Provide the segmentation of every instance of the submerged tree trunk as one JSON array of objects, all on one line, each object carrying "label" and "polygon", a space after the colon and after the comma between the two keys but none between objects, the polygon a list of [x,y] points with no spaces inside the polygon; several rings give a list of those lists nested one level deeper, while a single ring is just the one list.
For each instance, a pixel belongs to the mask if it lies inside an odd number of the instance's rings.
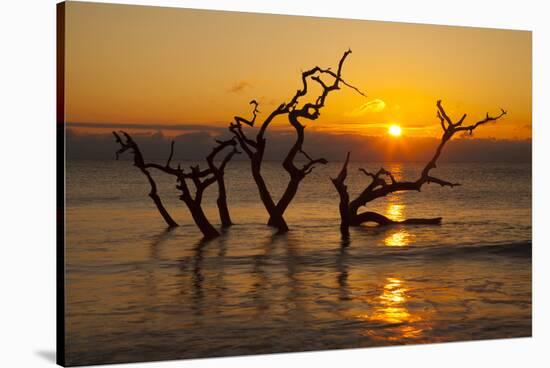
[{"label": "submerged tree trunk", "polygon": [[153,201],[166,224],[167,224],[169,228],[178,226],[178,225],[164,206],[157,191],[157,186],[152,176],[146,168],[142,154],[138,146],[128,134],[123,133],[127,139],[125,143],[116,132],[113,132],[116,141],[121,147],[116,153],[116,159],[118,160],[120,154],[124,153],[127,150],[131,150],[134,156],[134,164],[147,178],[150,185],[150,191],[149,196]]},{"label": "submerged tree trunk", "polygon": [[[291,124],[295,129],[296,133],[296,141],[289,151],[283,162],[283,168],[286,170],[290,177],[289,181],[285,190],[276,206],[278,214],[282,217],[297,193],[299,186],[302,181],[313,169],[315,164],[327,164],[327,160],[323,158],[317,159],[312,159],[302,148],[305,138],[304,133],[305,127],[298,121],[298,117],[306,113],[299,110],[295,110],[290,112],[288,117]],[[301,168],[296,167],[294,162],[299,152],[301,153],[308,159],[308,163]],[[267,224],[274,226],[275,219],[271,216]],[[317,119],[312,115],[306,115],[311,119]]]},{"label": "submerged tree trunk", "polygon": [[[147,169],[154,169],[173,176],[177,179],[177,187],[181,192],[180,198],[186,205],[195,223],[206,239],[215,238],[221,234],[210,223],[201,206],[204,190],[214,182],[218,182],[218,204],[222,226],[229,226],[231,222],[227,205],[224,178],[224,168],[236,152],[236,142],[232,139],[228,141],[218,141],[218,145],[207,158],[209,168],[201,171],[198,166],[192,166],[189,172],[185,172],[178,164],[177,168],[171,167],[171,162],[174,152],[174,142],[172,142],[169,156],[165,165],[145,162],[137,144],[127,133],[122,132],[127,141],[125,143],[117,133],[113,132],[118,142],[122,148],[117,152],[117,156],[128,149],[132,149],[134,153],[134,163],[147,177],[151,186],[150,196],[154,202],[165,221],[171,226],[177,225],[163,205],[157,192],[157,186]],[[215,156],[225,148],[230,146],[234,148],[225,155],[218,166],[214,161]],[[196,192],[192,195],[187,184],[188,179],[194,184]]]},{"label": "submerged tree trunk", "polygon": [[252,175],[256,183],[259,192],[260,198],[265,208],[269,215],[268,225],[277,228],[279,232],[287,232],[289,228],[284,218],[281,213],[276,206],[264,180],[263,176],[261,174],[261,162],[252,159],[251,164]]},{"label": "submerged tree trunk", "polygon": [[192,204],[187,204],[193,219],[195,223],[202,233],[205,239],[210,239],[218,237],[220,234],[212,225],[204,213],[202,208],[200,205]]},{"label": "submerged tree trunk", "polygon": [[[218,145],[213,150],[207,157],[207,163],[216,180],[218,187],[218,197],[216,202],[217,204],[220,220],[223,228],[229,227],[233,224],[231,218],[227,202],[227,198],[224,174],[225,176],[225,167],[234,155],[240,153],[236,148],[237,142],[233,139],[225,141],[217,141]],[[232,150],[224,157],[219,165],[216,165],[215,160],[216,155],[222,151],[227,147],[232,147]]]},{"label": "submerged tree trunk", "polygon": [[[180,199],[185,203],[196,225],[202,233],[205,239],[212,239],[219,236],[220,234],[212,225],[204,213],[201,205],[203,192],[209,185],[216,181],[215,177],[208,178],[201,181],[200,178],[205,174],[199,170],[198,166],[191,167],[191,173],[187,174],[182,173],[177,177],[178,183],[177,187],[181,192]],[[185,180],[191,178],[196,188],[195,196],[193,197]]]},{"label": "submerged tree trunk", "polygon": [[463,126],[466,114],[456,123],[451,120],[442,107],[441,101],[437,101],[437,115],[440,121],[443,132],[442,138],[432,158],[423,169],[419,178],[415,181],[397,181],[391,172],[381,168],[375,173],[371,173],[363,169],[358,169],[373,180],[355,199],[350,201],[349,195],[345,183],[350,154],[348,154],[339,175],[335,178],[331,179],[340,197],[340,203],[341,231],[343,235],[349,236],[349,226],[358,226],[365,223],[375,223],[380,226],[396,224],[438,224],[442,221],[441,217],[423,219],[418,217],[401,221],[394,221],[378,213],[367,211],[359,213],[360,208],[372,201],[392,193],[404,191],[420,191],[424,184],[434,183],[439,185],[453,187],[461,184],[453,183],[430,175],[430,171],[434,169],[445,145],[457,132],[463,132],[471,134],[478,127],[491,121],[496,121],[505,115],[506,111],[502,109],[500,114],[494,117],[487,114],[485,118],[470,126]]},{"label": "submerged tree trunk", "polygon": [[331,178],[332,182],[340,196],[339,208],[339,212],[341,220],[340,229],[342,235],[345,240],[349,237],[350,216],[349,213],[349,195],[347,191],[347,186],[345,185],[345,181],[347,177],[347,168],[349,161],[350,157],[350,153],[348,152],[346,159],[342,168],[340,172],[336,178]]},{"label": "submerged tree trunk", "polygon": [[[235,117],[235,121],[231,123],[229,129],[237,140],[239,145],[251,160],[251,170],[262,202],[269,216],[268,225],[276,227],[281,232],[287,232],[289,229],[284,217],[285,212],[297,193],[301,182],[314,168],[315,164],[327,164],[326,159],[312,159],[303,149],[305,126],[298,120],[303,119],[314,121],[320,116],[320,111],[324,106],[326,98],[330,92],[340,89],[340,85],[344,85],[365,96],[361,91],[344,81],[341,76],[342,68],[345,61],[351,50],[347,50],[339,61],[337,71],[333,72],[330,68],[324,69],[317,66],[301,73],[302,86],[290,100],[290,102],[282,104],[272,112],[263,122],[255,139],[248,138],[243,129],[243,124],[253,126],[257,117],[258,109],[258,103],[254,100],[249,103],[254,104],[253,117],[250,121],[241,117]],[[261,169],[265,147],[265,132],[274,118],[281,115],[286,115],[290,123],[296,131],[296,140],[283,161],[283,166],[290,177],[284,192],[277,203],[272,197],[261,173]],[[312,102],[300,103],[299,99],[308,94],[308,87],[311,80],[321,86],[322,92]],[[304,154],[308,161],[303,167],[297,167],[294,162],[298,153]],[[321,79],[321,76],[330,78],[332,83],[327,83]]]},{"label": "submerged tree trunk", "polygon": [[148,171],[144,169],[140,170],[146,175],[149,181],[151,186],[151,190],[149,196],[153,201],[162,217],[168,226],[169,227],[174,227],[179,226],[173,219],[164,206],[157,192],[157,187],[152,177]]},{"label": "submerged tree trunk", "polygon": [[228,207],[226,191],[224,179],[224,174],[219,174],[219,180],[217,180],[218,188],[218,197],[216,202],[219,211],[219,215],[222,227],[226,228],[231,226],[233,224],[231,218]]},{"label": "submerged tree trunk", "polygon": [[407,219],[399,221],[392,220],[385,216],[375,212],[366,211],[360,214],[354,213],[348,213],[348,221],[350,225],[354,226],[358,226],[365,223],[375,223],[381,226],[384,226],[396,224],[440,224],[442,220],[442,217],[432,218],[415,218]]}]

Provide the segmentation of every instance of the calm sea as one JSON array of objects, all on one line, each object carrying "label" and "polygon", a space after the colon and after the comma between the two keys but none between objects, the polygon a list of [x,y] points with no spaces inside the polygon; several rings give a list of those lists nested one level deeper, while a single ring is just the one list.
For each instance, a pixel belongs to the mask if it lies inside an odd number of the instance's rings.
[{"label": "calm sea", "polygon": [[[531,336],[531,165],[498,163],[442,163],[433,174],[463,185],[452,189],[427,184],[420,192],[397,193],[369,204],[369,208],[396,220],[412,217],[443,217],[442,225],[420,226],[364,227],[352,229],[350,243],[342,243],[339,232],[338,196],[329,179],[340,171],[339,162],[320,167],[306,178],[285,216],[292,230],[287,235],[277,235],[266,225],[267,215],[260,202],[247,162],[232,162],[225,171],[230,209],[235,225],[219,238],[204,244],[170,178],[157,175],[163,200],[181,226],[169,232],[147,195],[149,188],[145,177],[127,161],[71,161],[67,167],[66,204],[67,364],[88,364],[346,348],[497,338]],[[356,168],[377,169],[381,163],[351,163],[348,187],[352,198],[370,181]],[[275,197],[282,192],[288,178],[278,163],[265,163],[264,174]],[[415,179],[422,167],[417,163],[384,163],[398,179]],[[211,186],[203,204],[212,223],[219,224],[215,205],[216,185]]]}]

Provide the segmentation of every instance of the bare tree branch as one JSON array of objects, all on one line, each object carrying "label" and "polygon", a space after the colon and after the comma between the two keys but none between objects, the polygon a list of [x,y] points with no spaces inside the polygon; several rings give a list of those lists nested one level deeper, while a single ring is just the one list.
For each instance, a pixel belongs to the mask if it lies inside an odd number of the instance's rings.
[{"label": "bare tree branch", "polygon": [[[433,183],[445,187],[453,187],[461,185],[434,176],[429,173],[434,169],[446,143],[451,140],[455,133],[461,131],[467,131],[471,132],[482,125],[499,119],[506,115],[506,111],[502,109],[500,114],[492,116],[487,113],[485,118],[469,126],[462,126],[467,116],[466,113],[455,123],[445,111],[440,100],[436,102],[437,116],[440,122],[443,132],[440,142],[431,160],[427,162],[418,179],[414,181],[397,181],[391,172],[381,168],[374,174],[363,169],[358,169],[373,180],[355,199],[349,201],[348,191],[343,191],[345,176],[340,180],[332,180],[340,196],[342,209],[342,202],[347,202],[347,213],[341,213],[342,222],[351,225],[358,225],[364,222],[371,221],[383,225],[396,222],[376,213],[370,212],[358,213],[359,209],[374,200],[392,193],[403,191],[420,191],[423,185]],[[400,223],[438,223],[442,218],[433,219],[411,219]],[[349,153],[341,173],[346,173]],[[390,178],[389,184],[385,178]]]},{"label": "bare tree branch", "polygon": [[348,152],[344,163],[340,171],[340,172],[336,178],[331,178],[331,180],[336,189],[338,193],[340,198],[339,207],[339,211],[341,219],[341,223],[340,227],[341,233],[344,238],[348,238],[349,236],[350,217],[349,214],[349,196],[347,188],[345,181],[347,177],[347,169],[349,162],[350,156],[350,152]]},{"label": "bare tree branch", "polygon": [[470,135],[478,126],[485,124],[489,122],[496,121],[508,113],[503,109],[501,109],[501,111],[499,115],[495,116],[490,116],[488,112],[485,118],[484,119],[479,121],[472,125],[464,127],[461,126],[464,119],[466,115],[456,124],[455,132],[462,131],[469,131]]},{"label": "bare tree branch", "polygon": [[170,167],[170,164],[173,157],[174,151],[174,141],[171,142],[171,147],[169,156],[167,160],[166,167]]},{"label": "bare tree branch", "polygon": [[242,123],[244,123],[250,126],[253,126],[257,116],[257,113],[259,113],[259,111],[257,108],[259,103],[255,100],[253,100],[249,102],[251,103],[249,104],[254,105],[253,112],[253,118],[250,120],[237,116],[234,117],[235,122],[238,126]]},{"label": "bare tree branch", "polygon": [[[222,227],[228,227],[232,225],[232,223],[227,203],[227,199],[224,176],[227,163],[231,160],[234,155],[240,153],[237,149],[236,137],[224,141],[216,140],[217,144],[206,158],[209,168],[214,175],[213,176],[218,185],[218,196],[217,203],[221,224],[222,222]],[[216,156],[229,147],[232,149],[222,158],[220,163],[216,165],[215,160]]]},{"label": "bare tree branch", "polygon": [[[138,167],[147,177],[150,183],[152,189],[150,195],[154,201],[166,222],[171,226],[177,226],[162,204],[158,196],[155,182],[147,169],[155,169],[175,177],[177,183],[176,188],[181,191],[180,199],[185,202],[197,226],[201,231],[205,238],[212,238],[218,236],[219,232],[213,227],[207,218],[201,206],[204,191],[213,183],[218,182],[220,190],[224,190],[219,196],[224,198],[225,209],[220,209],[220,216],[227,214],[228,219],[229,214],[225,200],[225,190],[223,174],[226,165],[236,152],[236,142],[233,140],[225,141],[218,141],[218,146],[214,147],[212,153],[206,158],[209,165],[208,169],[201,170],[199,166],[191,166],[189,171],[185,172],[179,165],[176,169],[170,165],[174,155],[174,142],[171,142],[170,152],[165,165],[145,162],[142,154],[136,142],[125,132],[121,132],[127,141],[124,141],[119,134],[113,132],[116,142],[120,144],[121,148],[117,151],[117,157],[124,152],[130,149],[134,154],[134,165]],[[222,160],[220,166],[216,166],[215,161],[215,156],[228,146],[232,146],[233,150],[226,155]],[[190,180],[193,184],[195,188],[194,196],[190,190],[186,180]]]},{"label": "bare tree branch", "polygon": [[[340,84],[345,86],[365,97],[367,96],[356,87],[345,81],[342,77],[342,70],[345,61],[352,51],[348,49],[339,60],[336,73],[329,68],[323,68],[316,66],[301,73],[301,86],[287,102],[283,102],[264,119],[254,140],[247,137],[244,132],[241,123],[252,126],[256,120],[258,111],[258,104],[254,101],[253,119],[249,120],[235,116],[235,122],[230,124],[229,128],[241,148],[250,159],[253,177],[257,185],[261,199],[270,217],[268,224],[276,227],[282,232],[287,231],[288,227],[283,216],[285,211],[297,192],[300,182],[313,171],[315,165],[326,164],[327,160],[323,158],[313,158],[304,152],[303,148],[305,127],[299,119],[316,120],[320,115],[320,111],[325,104],[326,99],[330,92],[340,89]],[[261,173],[261,169],[266,143],[265,134],[272,121],[277,117],[285,115],[290,123],[296,130],[296,140],[283,161],[283,166],[290,176],[287,186],[280,199],[275,203],[269,191]],[[322,92],[310,101],[301,103],[300,99],[308,94],[311,81],[321,86]],[[298,153],[303,154],[308,161],[299,168],[294,162]]]},{"label": "bare tree branch", "polygon": [[156,183],[145,165],[142,154],[138,146],[132,138],[126,132],[121,132],[127,141],[123,141],[119,134],[113,131],[113,135],[115,136],[115,140],[121,147],[116,153],[116,159],[118,160],[120,155],[128,150],[132,150],[134,157],[134,164],[146,177],[150,185],[150,191],[149,196],[153,201],[163,219],[169,227],[176,227],[178,225],[164,206],[158,193],[157,187]]}]

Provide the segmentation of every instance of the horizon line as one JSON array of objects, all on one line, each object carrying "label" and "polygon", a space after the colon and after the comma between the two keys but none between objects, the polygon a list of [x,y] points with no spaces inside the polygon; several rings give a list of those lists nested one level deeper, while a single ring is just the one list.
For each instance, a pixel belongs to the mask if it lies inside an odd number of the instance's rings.
[{"label": "horizon line", "polygon": [[[186,132],[192,131],[213,132],[213,131],[230,133],[228,127],[213,125],[209,123],[203,125],[196,123],[160,124],[156,125],[135,123],[105,123],[83,122],[64,122],[66,131],[74,131],[74,128],[85,128],[101,130],[131,129],[149,131],[153,130],[162,133],[163,130]],[[517,137],[513,138],[478,137],[474,136],[465,138],[461,137],[457,137],[454,139],[469,140],[516,141],[532,141],[532,136],[524,138]],[[384,135],[380,135],[344,132],[335,132],[315,130],[311,130],[310,133],[332,135],[344,135],[383,138],[388,138]],[[407,139],[438,139],[438,136],[423,135],[425,136],[408,136]],[[87,133],[75,132],[75,134],[92,136],[97,135],[102,135],[107,133]],[[279,128],[274,130],[280,132],[288,132],[293,129],[283,129]],[[250,129],[256,129],[256,126]]]}]

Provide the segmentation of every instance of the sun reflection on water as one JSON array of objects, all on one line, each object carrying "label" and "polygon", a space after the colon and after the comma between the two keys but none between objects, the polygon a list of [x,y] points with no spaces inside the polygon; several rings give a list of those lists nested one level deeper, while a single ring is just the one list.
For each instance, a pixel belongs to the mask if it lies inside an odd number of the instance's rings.
[{"label": "sun reflection on water", "polygon": [[[406,246],[410,244],[413,236],[406,229],[400,228],[385,237],[384,242],[385,246],[395,246],[399,247]],[[395,221],[401,221],[405,220],[405,204],[401,202],[399,196],[394,196],[391,201],[393,201],[387,204],[385,215],[389,218]]]},{"label": "sun reflection on water", "polygon": [[395,221],[401,221],[405,219],[404,215],[405,205],[401,203],[389,203],[386,210],[386,216],[391,219]]},{"label": "sun reflection on water", "polygon": [[403,167],[402,163],[391,163],[390,165],[386,167],[387,170],[391,172],[394,177],[397,181],[402,180],[403,172]]},{"label": "sun reflection on water", "polygon": [[[407,206],[404,202],[401,193],[395,193],[388,197],[388,201],[384,215],[394,221],[402,221],[406,220],[406,214]],[[409,245],[413,239],[413,235],[404,228],[400,228],[398,229],[394,229],[390,234],[385,237],[384,242],[385,246],[401,247]],[[389,166],[389,170],[394,176],[396,180],[402,180],[403,173],[401,164],[396,163]]]},{"label": "sun reflection on water", "polygon": [[366,334],[372,337],[396,341],[404,339],[418,338],[422,336],[426,328],[426,323],[421,316],[412,312],[407,308],[406,303],[409,298],[408,293],[409,289],[404,284],[403,280],[393,277],[389,277],[384,284],[382,294],[375,298],[372,302],[375,306],[370,314],[366,313],[359,314],[357,317],[362,320],[369,322],[374,322],[393,325],[396,326],[383,329],[375,328],[367,330]]},{"label": "sun reflection on water", "polygon": [[384,238],[384,243],[386,246],[395,247],[401,247],[406,246],[410,244],[413,237],[411,233],[408,232],[404,229],[400,229]]}]

